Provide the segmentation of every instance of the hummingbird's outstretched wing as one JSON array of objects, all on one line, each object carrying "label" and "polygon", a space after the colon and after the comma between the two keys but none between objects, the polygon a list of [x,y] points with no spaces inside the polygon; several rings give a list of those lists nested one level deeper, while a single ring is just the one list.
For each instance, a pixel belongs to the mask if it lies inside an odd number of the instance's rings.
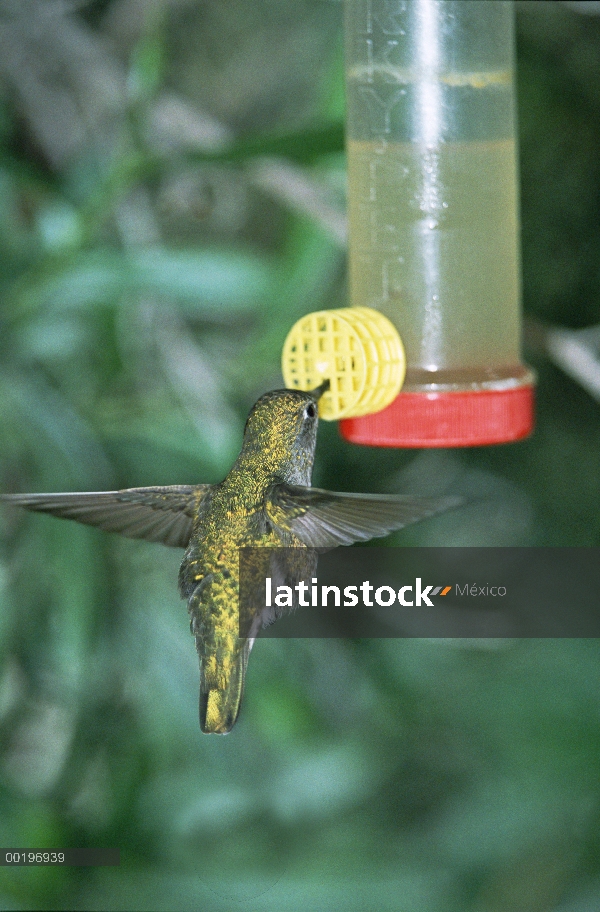
[{"label": "hummingbird's outstretched wing", "polygon": [[267,513],[274,526],[284,532],[293,532],[310,548],[328,548],[384,536],[391,532],[435,514],[457,506],[462,502],[458,497],[427,498],[396,495],[384,495],[334,492],[315,488],[283,484],[277,484],[271,489],[267,502]]},{"label": "hummingbird's outstretched wing", "polygon": [[107,531],[120,533],[125,536],[182,548],[187,547],[194,519],[200,504],[210,485],[176,486],[130,488],[118,491],[46,494],[24,494],[0,495],[0,500],[33,510],[48,513],[58,517],[72,519]]}]

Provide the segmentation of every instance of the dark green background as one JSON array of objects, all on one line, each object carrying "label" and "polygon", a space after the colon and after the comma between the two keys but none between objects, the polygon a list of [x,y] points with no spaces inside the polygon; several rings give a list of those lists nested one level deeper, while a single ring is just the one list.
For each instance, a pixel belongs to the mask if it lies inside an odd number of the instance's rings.
[{"label": "dark green background", "polygon": [[[20,910],[347,910],[359,912],[582,912],[600,907],[600,668],[597,641],[262,641],[253,649],[241,719],[228,738],[201,736],[197,722],[197,659],[175,583],[180,553],[5,509],[0,518],[0,846],[119,846],[121,868],[0,869],[0,908]],[[2,491],[91,490],[149,484],[219,481],[235,458],[247,410],[261,392],[280,385],[279,358],[285,334],[301,313],[346,304],[345,251],[326,224],[344,207],[342,4],[326,0],[207,0],[189,3],[112,0],[74,4],[2,0],[0,9],[0,482]],[[539,375],[538,428],[526,443],[462,451],[378,451],[344,444],[333,425],[321,426],[314,482],[337,489],[464,494],[470,505],[389,539],[397,545],[600,545],[600,404],[548,362],[540,342],[539,323],[578,328],[600,323],[600,17],[579,14],[565,4],[538,2],[518,6],[524,308],[537,347],[525,353]],[[317,215],[307,216],[290,167],[316,192]],[[173,141],[174,122],[201,139],[201,146]],[[170,143],[155,121],[158,108],[171,126]]]}]

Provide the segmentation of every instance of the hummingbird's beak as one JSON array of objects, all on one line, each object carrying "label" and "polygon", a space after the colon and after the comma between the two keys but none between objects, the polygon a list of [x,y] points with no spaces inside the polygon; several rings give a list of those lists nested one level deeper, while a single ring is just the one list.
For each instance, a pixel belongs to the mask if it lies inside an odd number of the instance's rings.
[{"label": "hummingbird's beak", "polygon": [[310,394],[317,402],[325,392],[329,390],[330,386],[330,380],[326,378],[319,386],[314,389],[309,391]]}]

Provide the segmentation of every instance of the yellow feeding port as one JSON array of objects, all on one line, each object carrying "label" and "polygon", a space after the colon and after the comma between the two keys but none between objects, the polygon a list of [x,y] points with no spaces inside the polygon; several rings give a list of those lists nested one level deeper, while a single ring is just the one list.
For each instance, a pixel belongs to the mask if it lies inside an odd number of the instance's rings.
[{"label": "yellow feeding port", "polygon": [[330,380],[330,389],[319,399],[319,413],[321,418],[329,420],[366,415],[382,410],[394,400],[400,391],[406,371],[406,362],[403,344],[397,331],[391,322],[379,312],[367,307],[354,307],[315,312],[302,317],[291,329],[284,344],[282,356],[282,373],[287,387],[304,390],[314,389],[326,379]]}]

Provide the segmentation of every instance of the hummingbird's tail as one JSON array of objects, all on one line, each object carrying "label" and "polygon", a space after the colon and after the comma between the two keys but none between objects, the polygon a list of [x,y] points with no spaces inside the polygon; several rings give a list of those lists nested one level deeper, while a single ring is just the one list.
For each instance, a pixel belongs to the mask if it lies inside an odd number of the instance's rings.
[{"label": "hummingbird's tail", "polygon": [[242,701],[247,663],[252,641],[246,640],[239,650],[225,662],[217,663],[216,655],[206,655],[201,659],[199,713],[201,732],[208,733],[226,734],[230,732],[238,717]]}]

